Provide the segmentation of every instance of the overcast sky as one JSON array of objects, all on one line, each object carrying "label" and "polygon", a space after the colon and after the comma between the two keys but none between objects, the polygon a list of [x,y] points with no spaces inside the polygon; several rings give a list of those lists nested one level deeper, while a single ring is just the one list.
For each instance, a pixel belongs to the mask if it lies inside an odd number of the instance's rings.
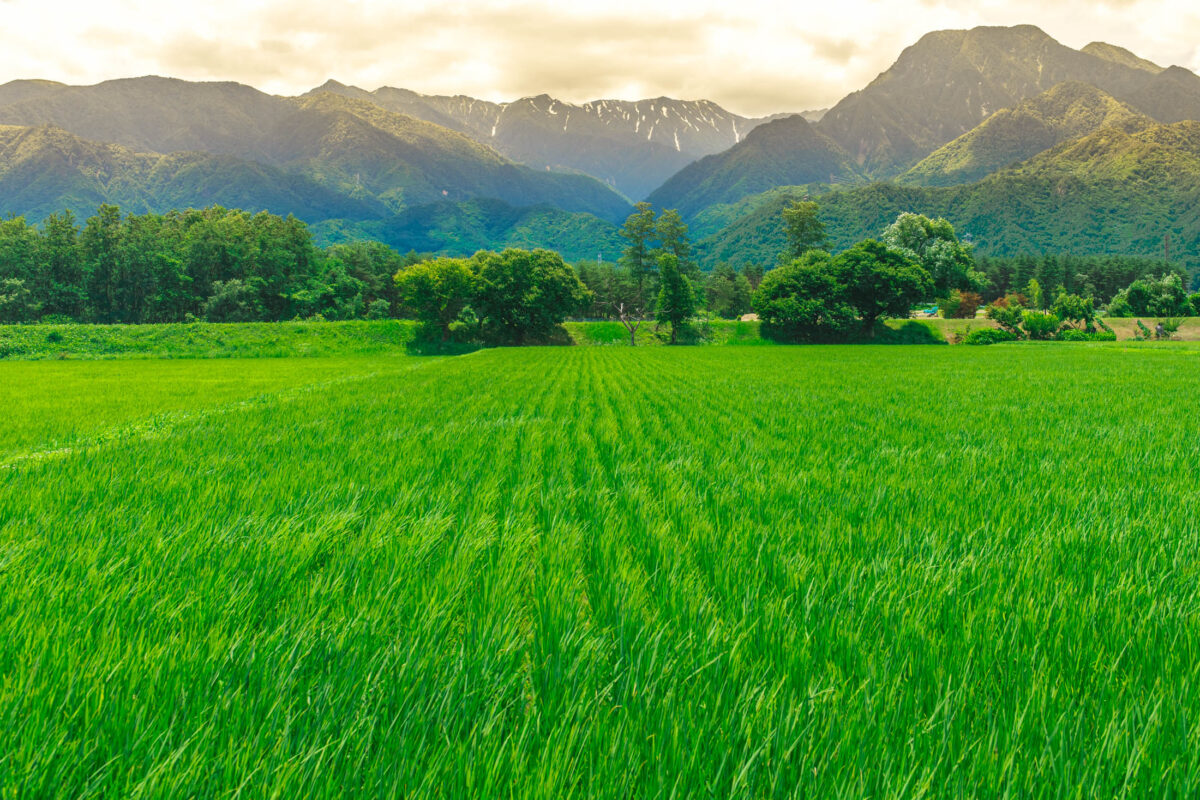
[{"label": "overcast sky", "polygon": [[688,99],[709,98],[743,115],[827,107],[889,66],[903,48],[931,29],[1033,23],[1073,48],[1097,39],[1124,46],[1158,63],[1200,67],[1200,4],[1190,0],[914,0],[910,2],[869,2],[865,0],[570,0],[355,2],[351,0],[206,0],[190,4],[161,0],[0,0],[0,84],[16,78],[45,78],[78,84],[153,73],[195,80],[236,80],[278,94],[296,94],[332,78],[371,89],[387,84],[429,93],[460,93],[500,101],[543,92],[574,103],[604,97],[631,99],[664,95]]}]

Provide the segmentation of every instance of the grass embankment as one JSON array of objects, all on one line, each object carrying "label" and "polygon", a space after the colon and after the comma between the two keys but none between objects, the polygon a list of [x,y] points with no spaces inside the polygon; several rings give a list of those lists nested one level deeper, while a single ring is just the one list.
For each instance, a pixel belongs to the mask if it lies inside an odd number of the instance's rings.
[{"label": "grass embankment", "polygon": [[[379,321],[124,325],[22,325],[0,326],[0,360],[93,359],[166,359],[332,357],[436,351],[438,347],[426,348],[417,343],[418,324],[410,321]],[[996,326],[988,319],[963,320],[926,318],[905,320],[886,320],[866,342],[876,344],[943,344],[974,329]],[[695,324],[679,336],[682,345],[774,345],[762,337],[758,321],[714,320]],[[562,345],[629,346],[629,334],[620,322],[567,322],[551,343]],[[661,346],[670,343],[669,327],[645,321],[637,332],[637,346]],[[1200,341],[1200,318],[1187,318],[1174,338],[1183,341]],[[1122,341],[1134,339],[1134,319],[1105,319]],[[1152,330],[1157,320],[1148,317],[1142,321]]]},{"label": "grass embankment", "polygon": [[[152,361],[126,364],[117,406],[172,380],[195,391],[170,402],[190,412],[141,435],[132,424],[155,407],[105,411],[129,436],[86,435],[95,443],[42,458],[8,459],[0,487],[0,797],[735,797],[1190,797],[1200,792],[1200,494],[1193,476],[1200,440],[1190,435],[1200,380],[1193,347],[625,348],[498,349],[453,359],[388,359],[394,371],[321,387],[322,375],[294,374],[295,386],[206,414],[213,373],[163,373]],[[92,364],[0,364],[0,383],[38,380],[40,391],[6,395],[8,415],[41,421],[0,431],[0,450],[42,453],[61,443],[61,417],[93,416]]]},{"label": "grass embankment", "polygon": [[22,325],[0,326],[0,358],[17,359],[85,358],[92,359],[119,358],[177,358],[320,357],[377,354],[401,351],[415,336],[416,322],[384,320],[374,321],[124,325]]},{"label": "grass embankment", "polygon": [[[0,359],[19,360],[72,359],[319,357],[400,354],[411,348],[421,352],[439,349],[415,342],[419,328],[415,321],[378,321],[125,325],[28,325],[0,326]],[[717,320],[694,325],[681,336],[681,343],[725,345],[770,344],[760,336],[759,322]],[[550,343],[564,345],[629,345],[629,334],[619,322],[567,322]],[[927,326],[913,327],[912,321],[891,321],[879,339],[880,343],[920,343],[930,339]],[[641,346],[665,345],[670,341],[669,328],[648,321],[639,327],[637,342]]]}]

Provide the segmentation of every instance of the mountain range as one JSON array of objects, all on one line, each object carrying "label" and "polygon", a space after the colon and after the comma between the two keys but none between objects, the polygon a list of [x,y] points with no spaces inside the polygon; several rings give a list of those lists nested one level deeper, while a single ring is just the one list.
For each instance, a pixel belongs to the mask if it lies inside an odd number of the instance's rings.
[{"label": "mountain range", "polygon": [[0,212],[38,219],[68,206],[83,216],[105,201],[139,212],[215,204],[296,214],[328,242],[368,235],[401,247],[452,253],[512,244],[552,246],[575,258],[618,252],[617,227],[637,198],[680,211],[692,226],[701,260],[767,260],[779,249],[778,214],[794,197],[816,197],[837,242],[874,234],[902,209],[946,215],[987,251],[1042,250],[1145,252],[1168,233],[1195,243],[1200,226],[1189,209],[1197,182],[1194,120],[1200,120],[1200,76],[1181,66],[1166,67],[1105,42],[1072,50],[1033,26],[931,32],[902,52],[890,69],[828,110],[742,117],[711,102],[664,98],[572,104],[544,95],[503,103],[384,87],[370,91],[332,81],[298,97],[273,96],[237,83],[196,83],[157,77],[122,79],[84,87],[28,79],[0,85]]}]

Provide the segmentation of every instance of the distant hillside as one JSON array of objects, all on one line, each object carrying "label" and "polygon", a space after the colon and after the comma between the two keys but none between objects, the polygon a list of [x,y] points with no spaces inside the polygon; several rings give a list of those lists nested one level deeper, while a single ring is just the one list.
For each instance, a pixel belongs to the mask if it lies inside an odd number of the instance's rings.
[{"label": "distant hillside", "polygon": [[371,218],[387,211],[368,199],[351,198],[331,190],[302,175],[290,174],[277,168],[232,157],[195,153],[158,154],[140,153],[115,145],[92,142],[52,127],[30,128],[0,125],[0,215],[22,215],[35,222],[55,212],[71,208],[79,217],[90,215],[102,203],[118,204],[125,211],[144,213],[216,204],[250,211],[267,210],[312,221],[335,217]]},{"label": "distant hillside", "polygon": [[1117,127],[1127,131],[1134,131],[1153,125],[1154,121],[1092,86],[1076,82],[1067,82],[1022,103],[1015,108],[998,111],[976,128],[935,151],[901,176],[899,182],[933,186],[945,186],[976,181],[1000,169],[1026,160],[1065,141],[1087,135],[1106,127]]},{"label": "distant hillside", "polygon": [[[703,156],[719,152],[741,141],[751,130],[772,118],[752,119],[734,114],[709,101],[686,101],[664,98],[636,101],[602,100],[575,106],[541,94],[509,103],[493,103],[463,96],[430,96],[388,86],[372,92],[330,81],[314,92],[327,91],[373,102],[382,107],[457,130],[491,146],[510,159],[536,168],[579,172],[600,178],[631,198],[641,199],[681,168]],[[821,111],[804,113],[819,118]]]},{"label": "distant hillside", "polygon": [[729,204],[776,186],[815,183],[830,184],[862,181],[862,174],[846,152],[801,116],[792,116],[763,125],[752,132],[742,144],[723,153],[707,157],[687,167],[649,196],[649,201],[661,208],[676,208],[686,217],[693,217],[708,207],[719,204]]},{"label": "distant hillside", "polygon": [[157,77],[106,82],[89,88],[22,84],[0,87],[0,97],[22,97],[0,108],[0,122],[24,126],[55,125],[83,138],[122,145],[139,152],[170,153],[187,150],[234,157],[295,173],[347,197],[391,211],[444,199],[496,198],[515,205],[546,204],[616,220],[627,214],[628,204],[621,196],[591,178],[538,171],[518,165],[460,133],[360,101],[323,93],[297,100],[269,96],[243,85],[224,83],[192,83]]},{"label": "distant hillside", "polygon": [[325,244],[368,238],[380,240],[400,250],[455,256],[468,256],[480,250],[516,247],[530,249],[540,247],[557,250],[569,261],[595,259],[598,255],[608,260],[616,260],[625,244],[616,225],[588,214],[566,212],[549,206],[517,208],[496,200],[471,200],[458,203],[446,201],[412,208],[385,221],[360,223],[344,220],[330,220],[313,227],[318,242]]},{"label": "distant hillside", "polygon": [[1179,67],[1166,69],[1115,46],[1095,42],[1080,52],[1064,46],[1034,26],[933,32],[905,50],[893,65],[863,89],[844,98],[809,128],[785,120],[757,128],[755,135],[771,130],[773,136],[750,136],[727,151],[687,166],[649,197],[663,207],[678,206],[695,220],[706,206],[735,204],[742,198],[775,187],[835,180],[841,183],[904,176],[903,181],[943,185],[972,181],[1069,139],[1108,125],[1135,127],[1138,113],[1162,124],[1200,117],[1200,76]]},{"label": "distant hillside", "polygon": [[[901,212],[910,211],[948,218],[962,235],[970,236],[981,253],[1000,255],[1033,252],[1113,253],[1151,256],[1161,252],[1164,235],[1170,234],[1178,253],[1195,254],[1200,246],[1200,122],[1157,125],[1131,133],[1112,127],[1061,145],[1026,162],[969,185],[939,188],[907,187],[884,183],[831,192],[817,199],[835,246],[841,249],[866,236],[875,236]],[[725,259],[771,262],[784,247],[780,213],[791,197],[779,190],[742,216],[698,244],[697,250],[706,265]]]}]

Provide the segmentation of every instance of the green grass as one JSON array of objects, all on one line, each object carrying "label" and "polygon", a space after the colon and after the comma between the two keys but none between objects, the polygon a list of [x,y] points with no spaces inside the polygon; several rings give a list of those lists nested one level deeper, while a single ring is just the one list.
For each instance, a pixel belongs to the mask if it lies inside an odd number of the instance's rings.
[{"label": "green grass", "polygon": [[[355,379],[323,386],[314,372],[289,375],[290,389],[262,390],[257,401],[179,417],[145,435],[126,435],[0,467],[0,797],[601,797],[1190,797],[1200,792],[1200,445],[1194,430],[1200,348],[1120,345],[1036,347],[506,348],[446,359],[357,359]],[[93,389],[84,365],[0,364],[0,386],[45,365],[38,391],[7,397],[8,414],[86,415]],[[158,395],[167,379],[209,394],[204,375],[166,375],[144,360],[120,376],[127,395]],[[0,435],[0,449],[37,453],[58,442],[48,423]],[[104,420],[124,427],[168,402]]]},{"label": "green grass", "polygon": [[123,325],[0,325],[0,360],[140,358],[160,359],[317,357],[397,353],[413,340],[417,327],[412,321],[376,321]]}]

